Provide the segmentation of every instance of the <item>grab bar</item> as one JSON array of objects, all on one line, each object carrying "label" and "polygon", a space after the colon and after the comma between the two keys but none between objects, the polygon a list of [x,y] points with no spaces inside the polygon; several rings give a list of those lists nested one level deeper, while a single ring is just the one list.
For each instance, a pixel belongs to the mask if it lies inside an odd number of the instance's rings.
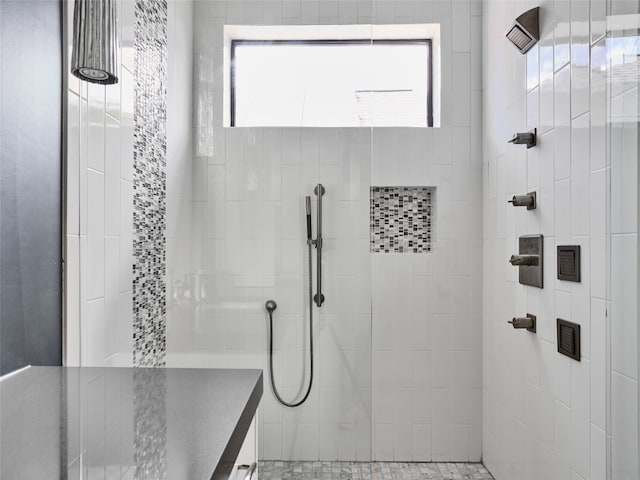
[{"label": "grab bar", "polygon": [[317,225],[316,240],[312,242],[316,246],[317,254],[317,263],[316,267],[317,275],[317,292],[314,296],[314,301],[318,307],[321,307],[325,299],[322,293],[322,249],[323,245],[322,230],[322,198],[325,193],[325,189],[322,184],[317,184],[313,191],[318,198],[317,203]]}]

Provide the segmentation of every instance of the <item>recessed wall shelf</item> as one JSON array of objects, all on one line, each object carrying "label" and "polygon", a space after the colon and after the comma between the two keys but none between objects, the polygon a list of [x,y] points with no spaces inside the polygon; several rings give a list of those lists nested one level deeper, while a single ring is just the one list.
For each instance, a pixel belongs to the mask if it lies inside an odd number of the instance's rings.
[{"label": "recessed wall shelf", "polygon": [[435,192],[435,187],[420,186],[372,186],[370,192],[370,252],[375,253],[431,253],[432,226],[432,203]]}]

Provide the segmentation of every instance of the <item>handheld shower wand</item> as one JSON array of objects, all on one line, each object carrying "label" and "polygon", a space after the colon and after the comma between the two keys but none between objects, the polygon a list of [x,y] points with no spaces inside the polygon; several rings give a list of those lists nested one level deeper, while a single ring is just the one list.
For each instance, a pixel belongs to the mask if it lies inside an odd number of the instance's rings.
[{"label": "handheld shower wand", "polygon": [[307,241],[308,245],[311,242],[312,238],[312,229],[311,206],[311,198],[310,196],[306,196],[305,200],[306,206],[306,219],[307,237]]}]

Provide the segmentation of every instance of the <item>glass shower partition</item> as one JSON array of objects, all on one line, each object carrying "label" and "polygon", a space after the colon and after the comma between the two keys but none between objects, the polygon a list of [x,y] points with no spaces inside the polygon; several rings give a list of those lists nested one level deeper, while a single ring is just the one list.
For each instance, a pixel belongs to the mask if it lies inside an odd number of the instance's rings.
[{"label": "glass shower partition", "polygon": [[[215,0],[194,2],[194,117],[193,229],[189,272],[169,272],[167,365],[218,368],[259,368],[264,370],[264,394],[259,413],[258,435],[261,460],[336,460],[363,461],[371,459],[371,264],[369,250],[369,188],[371,184],[371,129],[367,127],[264,126],[271,116],[262,117],[262,126],[229,126],[242,123],[248,105],[241,106],[242,73],[231,40],[275,39],[267,26],[306,26],[308,38],[321,39],[313,26],[338,25],[345,36],[352,25],[355,39],[370,43],[371,1],[343,2],[289,1],[240,2]],[[272,299],[278,306],[273,312],[273,371],[279,394],[290,403],[303,397],[310,378],[309,323],[309,281],[314,295],[318,293],[318,198],[313,190],[320,184],[326,189],[322,201],[322,306],[313,305],[314,383],[306,403],[294,409],[279,404],[269,383],[269,317],[265,304]],[[310,196],[312,222],[311,276],[309,270],[305,197]],[[288,81],[293,88],[306,78],[304,69],[288,68]],[[250,82],[263,88],[277,72],[266,70]],[[280,96],[288,91],[274,86],[260,95]],[[281,39],[295,40],[300,30],[293,29]]]}]

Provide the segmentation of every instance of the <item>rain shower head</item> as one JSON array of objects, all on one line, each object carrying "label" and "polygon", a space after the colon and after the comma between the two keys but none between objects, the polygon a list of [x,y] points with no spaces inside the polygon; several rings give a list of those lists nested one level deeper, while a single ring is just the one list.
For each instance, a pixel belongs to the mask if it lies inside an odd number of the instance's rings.
[{"label": "rain shower head", "polygon": [[71,68],[72,73],[80,79],[88,82],[107,85],[118,83],[118,37],[116,27],[116,0],[75,0],[73,32],[73,46]]},{"label": "rain shower head", "polygon": [[535,7],[517,17],[514,23],[508,30],[505,35],[522,54],[524,54],[538,42],[539,38],[539,7]]}]

